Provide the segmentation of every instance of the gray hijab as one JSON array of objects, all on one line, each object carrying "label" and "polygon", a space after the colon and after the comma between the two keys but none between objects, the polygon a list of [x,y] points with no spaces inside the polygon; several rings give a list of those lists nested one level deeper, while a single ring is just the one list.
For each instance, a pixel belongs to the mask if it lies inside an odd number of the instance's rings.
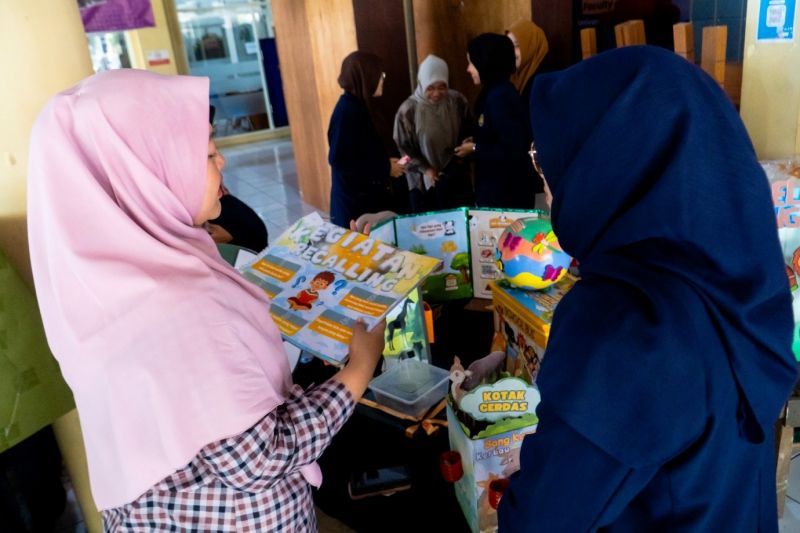
[{"label": "gray hijab", "polygon": [[417,89],[412,97],[416,102],[414,119],[418,145],[422,154],[433,167],[441,172],[452,157],[452,150],[458,143],[458,136],[462,118],[457,105],[457,96],[450,90],[447,96],[437,104],[430,103],[425,97],[425,89],[434,83],[441,82],[448,84],[449,78],[448,66],[445,61],[434,55],[428,55],[419,68]]},{"label": "gray hijab", "polygon": [[417,101],[423,103],[428,103],[425,97],[425,89],[431,85],[438,82],[442,82],[449,86],[449,71],[446,61],[430,53],[419,66],[418,75],[418,84],[414,96]]}]

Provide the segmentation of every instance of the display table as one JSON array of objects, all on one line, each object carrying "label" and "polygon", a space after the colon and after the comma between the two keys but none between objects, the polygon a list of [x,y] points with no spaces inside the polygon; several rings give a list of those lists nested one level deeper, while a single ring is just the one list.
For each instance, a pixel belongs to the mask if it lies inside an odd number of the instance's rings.
[{"label": "display table", "polygon": [[[360,532],[378,531],[385,532],[431,531],[468,532],[468,527],[455,496],[453,485],[444,481],[440,474],[439,455],[450,448],[447,431],[441,424],[446,418],[442,408],[433,419],[440,423],[425,424],[411,418],[394,416],[370,403],[371,399],[368,392],[366,402],[358,404],[352,417],[336,436],[319,461],[324,477],[323,486],[314,493],[315,503],[322,511]],[[449,303],[436,311],[436,341],[432,346],[432,363],[448,369],[455,354],[468,362],[485,355],[491,342],[493,328],[491,312],[465,310],[467,301]],[[411,489],[386,496],[373,496],[357,500],[350,499],[348,483],[353,474],[366,470],[405,465],[410,471]],[[300,364],[293,375],[294,381],[302,386],[324,382],[338,370],[316,359],[306,364]],[[429,435],[425,428],[437,427]]]}]

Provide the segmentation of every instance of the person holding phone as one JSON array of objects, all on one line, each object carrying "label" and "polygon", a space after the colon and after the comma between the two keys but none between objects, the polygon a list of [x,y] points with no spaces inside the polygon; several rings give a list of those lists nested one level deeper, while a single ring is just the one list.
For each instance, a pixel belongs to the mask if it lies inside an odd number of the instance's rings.
[{"label": "person holding phone", "polygon": [[471,114],[467,100],[462,94],[449,88],[449,71],[447,63],[436,55],[430,55],[419,65],[417,90],[401,106],[396,114],[394,126],[394,139],[400,151],[409,158],[405,173],[408,184],[412,212],[424,212],[472,205],[473,200],[472,187],[468,163],[463,159],[455,156],[454,149],[471,129]]}]

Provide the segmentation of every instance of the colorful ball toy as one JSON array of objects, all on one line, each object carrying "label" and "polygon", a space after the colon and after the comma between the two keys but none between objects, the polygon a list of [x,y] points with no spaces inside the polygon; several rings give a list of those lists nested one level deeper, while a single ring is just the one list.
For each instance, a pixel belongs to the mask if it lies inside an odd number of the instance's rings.
[{"label": "colorful ball toy", "polygon": [[563,252],[553,231],[549,218],[545,216],[519,219],[506,228],[498,241],[496,257],[498,267],[503,273],[506,280],[513,286],[524,289],[542,290],[559,281],[566,274],[571,262],[570,256]]}]

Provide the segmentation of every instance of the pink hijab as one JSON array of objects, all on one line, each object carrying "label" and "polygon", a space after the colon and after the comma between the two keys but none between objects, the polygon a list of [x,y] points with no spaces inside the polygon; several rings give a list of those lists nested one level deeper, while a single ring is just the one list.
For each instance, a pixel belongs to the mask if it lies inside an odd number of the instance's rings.
[{"label": "pink hijab", "polygon": [[[96,504],[102,511],[129,503],[193,459],[204,445],[245,431],[284,401],[292,382],[278,330],[269,317],[267,297],[223,261],[207,232],[191,223],[201,206],[206,180],[208,129],[208,78],[165,76],[129,69],[100,73],[55,96],[41,113],[33,129],[30,149],[28,217],[31,259],[38,298],[49,344],[74,394],[86,444],[92,489]],[[317,465],[304,466],[305,478],[318,485],[321,477]]]}]

